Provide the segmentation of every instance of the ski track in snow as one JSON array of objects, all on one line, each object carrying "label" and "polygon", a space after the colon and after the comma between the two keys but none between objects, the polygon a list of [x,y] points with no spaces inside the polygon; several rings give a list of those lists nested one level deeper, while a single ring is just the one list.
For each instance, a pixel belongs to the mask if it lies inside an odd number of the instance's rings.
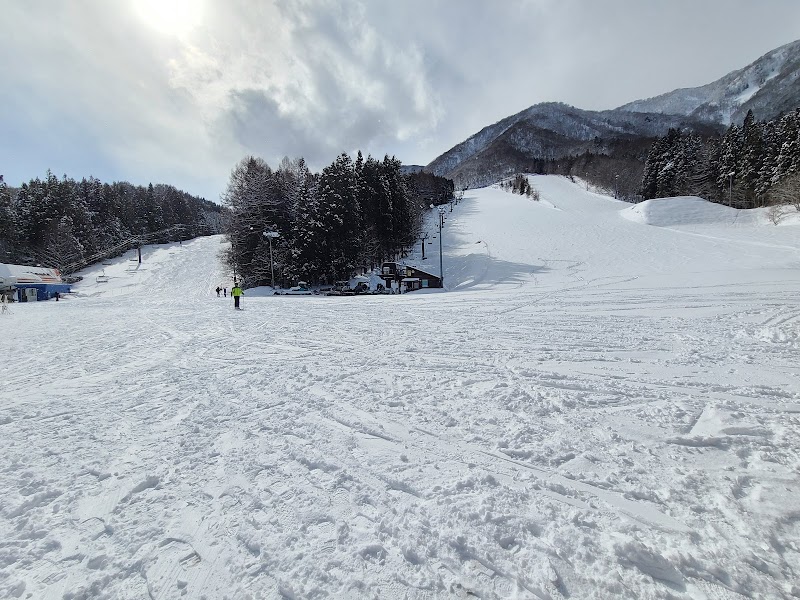
[{"label": "ski track in snow", "polygon": [[[367,297],[244,297],[241,313],[212,290],[227,281],[218,260],[220,236],[146,249],[142,265],[124,257],[105,267],[110,283],[94,283],[100,267],[87,270],[75,297],[56,302],[16,305],[1,320],[5,339],[16,340],[0,373],[0,597],[45,599],[468,598],[790,598],[800,595],[800,259],[797,227],[737,229],[705,225],[701,235],[682,235],[692,228],[647,226],[619,216],[629,206],[588,192],[560,177],[534,177],[542,204],[492,188],[474,191],[448,216],[444,231],[447,292]],[[438,244],[429,244],[428,268],[438,271]]]}]

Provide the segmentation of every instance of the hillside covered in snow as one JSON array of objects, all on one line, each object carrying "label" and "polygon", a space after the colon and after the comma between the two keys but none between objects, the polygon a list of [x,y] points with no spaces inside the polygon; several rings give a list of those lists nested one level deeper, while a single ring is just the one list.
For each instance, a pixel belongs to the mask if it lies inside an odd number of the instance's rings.
[{"label": "hillside covered in snow", "polygon": [[[694,198],[662,199],[632,206],[589,191],[583,184],[552,176],[531,178],[540,202],[494,188],[471,190],[446,218],[442,243],[446,289],[389,296],[269,296],[246,290],[241,312],[213,289],[232,283],[218,258],[227,243],[219,236],[145,249],[141,265],[128,257],[85,271],[73,295],[59,302],[15,304],[0,318],[5,338],[14,342],[0,373],[0,597],[44,599],[171,599],[354,598],[404,599],[467,598],[727,600],[798,597],[800,590],[800,228],[795,219],[774,227],[761,211],[736,211]],[[431,214],[425,260],[417,253],[409,261],[438,273],[438,234]]]},{"label": "hillside covered in snow", "polygon": [[638,100],[621,106],[618,110],[646,113],[681,115],[707,121],[728,124],[742,122],[749,109],[753,111],[760,120],[768,120],[797,108],[800,101],[800,39],[771,51],[745,67],[732,72],[709,84],[694,88],[683,88],[644,100]]},{"label": "hillside covered in snow", "polygon": [[664,135],[672,128],[706,134],[717,132],[715,127],[682,115],[642,114],[620,110],[598,111],[584,110],[561,103],[552,102],[535,105],[485,128],[439,156],[426,166],[426,170],[455,180],[462,185],[478,186],[487,185],[513,173],[531,170],[538,164],[543,165],[562,158],[579,156],[588,152],[596,154],[612,154],[618,146],[645,148],[654,138]]},{"label": "hillside covered in snow", "polygon": [[[800,40],[773,50],[747,66],[727,74],[716,81],[700,87],[680,89],[648,99],[634,101],[612,110],[590,111],[555,102],[537,104],[486,127],[439,155],[424,168],[430,172],[453,179],[459,187],[481,187],[521,172],[552,173],[584,177],[608,189],[616,188],[621,195],[631,200],[641,192],[644,163],[656,138],[665,136],[670,129],[680,130],[684,134],[695,134],[707,139],[719,135],[731,124],[741,125],[750,109],[757,121],[768,121],[800,108]],[[795,144],[792,132],[776,144]]]}]

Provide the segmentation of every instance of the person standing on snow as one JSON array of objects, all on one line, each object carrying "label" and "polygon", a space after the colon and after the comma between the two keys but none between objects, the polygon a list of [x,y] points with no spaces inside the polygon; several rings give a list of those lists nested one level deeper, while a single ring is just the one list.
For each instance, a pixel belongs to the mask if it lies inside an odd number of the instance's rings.
[{"label": "person standing on snow", "polygon": [[216,291],[218,297],[220,297],[220,293],[221,289],[219,286],[217,286]]},{"label": "person standing on snow", "polygon": [[236,281],[231,291],[231,295],[233,296],[234,300],[234,305],[235,309],[240,309],[239,302],[240,304],[240,298],[243,294],[243,291]]}]

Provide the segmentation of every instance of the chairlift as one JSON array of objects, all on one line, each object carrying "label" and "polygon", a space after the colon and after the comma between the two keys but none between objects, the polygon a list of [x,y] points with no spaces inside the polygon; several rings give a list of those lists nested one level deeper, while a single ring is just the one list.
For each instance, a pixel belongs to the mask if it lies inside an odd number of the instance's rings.
[{"label": "chairlift", "polygon": [[106,275],[104,270],[103,268],[102,274],[97,276],[96,278],[96,282],[99,283],[108,283],[109,281],[109,276]]}]

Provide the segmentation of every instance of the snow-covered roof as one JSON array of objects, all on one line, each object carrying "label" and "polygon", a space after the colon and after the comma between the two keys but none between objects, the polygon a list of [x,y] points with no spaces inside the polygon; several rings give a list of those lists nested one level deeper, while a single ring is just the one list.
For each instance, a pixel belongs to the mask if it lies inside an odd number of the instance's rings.
[{"label": "snow-covered roof", "polygon": [[0,263],[0,278],[5,279],[12,279],[18,283],[61,283],[61,278],[58,270],[42,267],[8,264]]},{"label": "snow-covered roof", "polygon": [[416,266],[409,265],[409,267],[414,269],[414,270],[418,272],[438,279],[440,276],[436,274],[431,273],[420,268]]}]

